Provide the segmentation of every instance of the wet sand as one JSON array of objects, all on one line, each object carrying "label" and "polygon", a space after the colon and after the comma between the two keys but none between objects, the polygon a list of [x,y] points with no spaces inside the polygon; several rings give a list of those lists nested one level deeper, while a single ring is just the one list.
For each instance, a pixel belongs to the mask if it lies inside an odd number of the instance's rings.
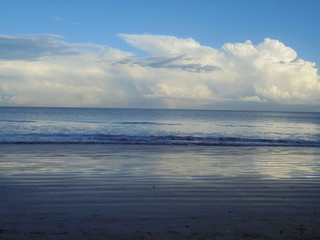
[{"label": "wet sand", "polygon": [[263,147],[161,146],[127,145],[46,145],[0,144],[0,239],[156,239],[320,239],[320,148]]}]

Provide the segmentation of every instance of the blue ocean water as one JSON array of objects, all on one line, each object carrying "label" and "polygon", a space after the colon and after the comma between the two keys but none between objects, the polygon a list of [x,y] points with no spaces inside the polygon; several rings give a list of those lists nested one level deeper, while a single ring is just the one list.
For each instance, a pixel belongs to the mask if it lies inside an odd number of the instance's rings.
[{"label": "blue ocean water", "polygon": [[12,144],[21,143],[39,144],[44,143],[56,144],[63,143],[69,143],[122,144],[144,144],[167,145],[202,145],[243,146],[295,146],[320,147],[320,113],[274,112],[242,111],[177,110],[135,109],[110,109],[88,108],[36,108],[0,107],[0,143]]}]

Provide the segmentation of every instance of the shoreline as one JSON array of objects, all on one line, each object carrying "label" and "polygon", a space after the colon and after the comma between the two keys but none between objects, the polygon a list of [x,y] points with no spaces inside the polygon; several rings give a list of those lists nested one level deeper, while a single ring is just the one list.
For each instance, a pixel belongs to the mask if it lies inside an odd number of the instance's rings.
[{"label": "shoreline", "polygon": [[320,239],[320,207],[318,203],[320,198],[319,159],[320,150],[316,148],[268,147],[228,147],[136,145],[20,145],[0,145],[0,189],[2,193],[0,197],[0,239],[156,239]]}]

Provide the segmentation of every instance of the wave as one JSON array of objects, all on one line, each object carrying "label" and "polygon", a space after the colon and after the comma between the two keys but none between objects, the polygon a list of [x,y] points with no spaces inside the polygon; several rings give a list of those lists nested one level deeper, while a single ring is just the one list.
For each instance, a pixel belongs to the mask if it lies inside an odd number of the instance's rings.
[{"label": "wave", "polygon": [[163,125],[168,126],[175,125],[179,125],[181,124],[171,123],[164,123],[154,122],[136,121],[137,122],[133,121],[129,121],[131,122],[113,122],[116,124],[133,125]]},{"label": "wave", "polygon": [[320,147],[320,140],[290,139],[276,139],[258,138],[240,137],[218,136],[209,137],[195,136],[164,135],[159,136],[151,135],[142,135],[138,136],[134,135],[121,135],[99,134],[18,134],[16,135],[6,136],[6,138],[0,140],[0,144],[119,144],[164,145],[191,145],[214,146],[290,146],[313,147]]},{"label": "wave", "polygon": [[27,120],[0,120],[0,122],[15,123],[32,123],[37,121]]}]

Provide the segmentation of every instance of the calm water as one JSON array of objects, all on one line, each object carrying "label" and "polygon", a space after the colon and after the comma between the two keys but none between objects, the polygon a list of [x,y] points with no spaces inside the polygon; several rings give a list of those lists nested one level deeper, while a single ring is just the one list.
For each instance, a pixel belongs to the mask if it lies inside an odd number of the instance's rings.
[{"label": "calm water", "polygon": [[1,107],[0,112],[0,143],[88,143],[111,144],[144,144],[167,145],[208,145],[241,146],[303,146],[320,147],[320,113],[261,112],[235,111],[174,110],[126,109],[92,109],[70,108],[19,108]]}]

